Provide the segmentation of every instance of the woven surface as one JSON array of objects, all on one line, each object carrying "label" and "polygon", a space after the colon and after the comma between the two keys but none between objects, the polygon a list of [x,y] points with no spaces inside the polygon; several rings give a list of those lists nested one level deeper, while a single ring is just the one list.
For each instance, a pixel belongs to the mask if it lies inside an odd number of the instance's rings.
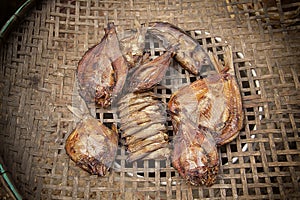
[{"label": "woven surface", "polygon": [[[22,194],[27,199],[206,199],[296,199],[300,198],[300,62],[299,18],[292,18],[293,23],[286,23],[284,8],[280,3],[275,4],[279,18],[275,26],[268,13],[256,12],[257,6],[249,7],[250,1],[178,1],[159,0],[145,1],[72,1],[46,0],[41,2],[24,17],[24,21],[15,29],[0,50],[0,107],[1,111],[0,126],[0,153]],[[193,187],[185,183],[171,166],[170,160],[137,162],[130,164],[125,163],[126,153],[124,148],[119,148],[115,167],[109,176],[101,178],[90,175],[76,166],[68,157],[64,149],[65,140],[76,125],[76,121],[65,105],[71,105],[74,94],[75,71],[79,60],[88,49],[100,41],[104,33],[103,29],[109,21],[114,21],[119,31],[134,28],[135,19],[142,23],[154,21],[168,21],[188,31],[194,37],[199,40],[205,49],[213,51],[221,57],[225,46],[231,45],[234,56],[234,64],[241,90],[245,115],[245,125],[237,139],[219,149],[221,162],[219,176],[216,184],[209,188],[203,187]],[[176,89],[182,85],[187,84],[196,79],[173,63],[162,83],[163,87],[158,86],[155,90],[165,102]],[[118,123],[118,118],[114,111],[102,110],[91,107],[92,115],[105,123]],[[157,55],[161,50],[159,43],[149,38],[149,48],[152,55]],[[290,2],[291,7],[299,7],[299,3]],[[263,6],[263,10],[269,12],[268,8]]]}]

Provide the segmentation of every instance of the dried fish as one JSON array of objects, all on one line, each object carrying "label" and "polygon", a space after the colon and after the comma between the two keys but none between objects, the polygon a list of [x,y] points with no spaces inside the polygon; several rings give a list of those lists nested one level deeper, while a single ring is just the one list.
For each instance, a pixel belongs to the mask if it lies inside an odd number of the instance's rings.
[{"label": "dried fish", "polygon": [[[137,106],[138,105],[142,103],[148,103],[152,101],[152,99],[157,99],[153,92],[149,91],[150,92],[134,93],[127,93],[119,99],[118,103],[120,110],[123,110],[124,108]],[[128,81],[130,81],[129,79]]]},{"label": "dried fish", "polygon": [[162,80],[170,64],[173,55],[171,51],[173,50],[168,50],[167,52],[151,61],[146,63],[144,63],[140,66],[138,66],[130,70],[128,76],[131,80],[127,82],[128,84],[127,88],[128,92],[139,92],[151,89],[154,86]]},{"label": "dried fish", "polygon": [[[151,158],[155,155],[160,158],[164,157],[167,153],[161,151],[155,152],[162,148],[166,148],[168,145],[168,138],[166,133],[166,122],[167,118],[165,109],[163,108],[162,104],[152,92],[145,92],[143,93],[129,93],[120,99],[119,106],[119,116],[122,116],[120,123],[121,124],[120,128],[122,132],[120,137],[125,138],[125,144],[127,145],[127,149],[130,153],[127,159],[128,162],[132,162],[139,159]],[[140,101],[140,98],[147,99],[147,102],[143,101]]]},{"label": "dried fish", "polygon": [[174,148],[172,155],[172,164],[178,171],[180,175],[194,185],[202,185],[211,186],[215,181],[218,170],[218,160],[217,147],[233,140],[239,132],[243,123],[243,114],[241,97],[237,83],[235,78],[232,58],[231,47],[226,48],[224,57],[225,67],[218,61],[217,57],[210,53],[209,54],[211,60],[218,73],[196,81],[191,84],[180,89],[172,95],[168,105],[172,120],[174,131],[176,135],[173,142]]},{"label": "dried fish", "polygon": [[[129,134],[126,129],[126,132],[125,130],[123,136],[125,136],[127,137],[126,140],[127,143],[134,143],[131,141],[136,141],[140,139],[144,139],[151,136],[158,134],[158,132],[163,131],[165,131],[165,125],[158,122],[147,122],[149,123],[145,123],[147,127],[139,131],[140,132],[135,132],[135,134],[129,135]],[[136,130],[137,129],[139,125],[136,126]],[[128,137],[129,136],[131,137]]]},{"label": "dried fish", "polygon": [[[144,106],[140,109],[135,110],[137,111],[131,111],[131,113],[127,113],[127,117],[125,117],[121,118],[121,122],[123,125],[124,126],[128,124],[133,123],[133,121],[138,123],[139,122],[138,120],[142,118],[151,118],[151,116],[155,116],[157,112],[160,112],[161,106],[160,106],[156,104],[152,103],[153,105],[148,104],[147,106]],[[143,112],[138,112],[139,110],[143,110]],[[143,103],[142,105],[144,105]],[[123,111],[122,113],[124,113]]]},{"label": "dried fish", "polygon": [[189,85],[182,88],[173,94],[169,102],[169,108],[173,113],[180,114],[184,108],[190,119],[198,126],[208,128],[213,135],[218,145],[223,145],[233,140],[238,134],[243,124],[243,114],[241,97],[238,85],[234,75],[234,71],[232,61],[232,55],[230,55],[231,50],[229,47],[226,51],[225,60],[226,58],[225,69],[211,53],[210,56],[219,73],[209,76],[206,78],[198,80]]},{"label": "dried fish", "polygon": [[[141,102],[141,103],[129,106],[124,112],[120,113],[119,117],[120,117],[122,121],[122,119],[124,116],[134,114],[134,113],[139,111],[149,106],[152,106],[159,107],[153,103],[151,104],[148,102]],[[123,104],[123,107],[120,109],[124,109],[126,108]]]},{"label": "dried fish", "polygon": [[169,157],[171,153],[171,151],[169,145],[168,146],[161,148],[158,149],[154,151],[149,153],[149,154],[144,157],[143,156],[143,160],[158,159],[165,159]]},{"label": "dried fish", "polygon": [[185,116],[184,117],[175,115],[172,115],[172,122],[174,126],[174,133],[176,134],[173,141],[172,164],[174,168],[178,171],[181,176],[193,185],[203,185],[210,186],[214,184],[218,173],[219,165],[219,158],[216,143],[210,132],[206,129],[199,129],[196,124],[195,124]]},{"label": "dried fish", "polygon": [[131,152],[127,159],[128,162],[131,162],[136,160],[141,159],[145,157],[150,153],[154,152],[159,149],[164,148],[168,146],[168,142],[166,141],[158,141],[160,142],[155,142],[147,145],[137,151]]},{"label": "dried fish", "polygon": [[137,28],[129,31],[124,31],[124,33],[123,34],[119,34],[120,40],[120,48],[128,64],[131,68],[136,66],[137,64],[143,56],[144,52],[145,44],[145,37],[147,30],[146,28],[136,24]]},{"label": "dried fish", "polygon": [[139,150],[144,148],[146,146],[153,143],[158,142],[163,142],[168,141],[168,136],[167,134],[163,132],[160,132],[156,134],[145,139],[137,140],[133,145],[129,145],[131,143],[126,143],[126,145],[128,145],[128,150],[131,152],[135,152]]},{"label": "dried fish", "polygon": [[69,136],[66,141],[65,148],[67,153],[70,157],[78,166],[92,174],[101,176],[105,176],[107,172],[112,165],[114,161],[117,152],[118,142],[118,134],[115,128],[112,130],[107,127],[95,119],[89,116],[81,120],[73,131]]},{"label": "dried fish", "polygon": [[181,66],[190,72],[196,75],[200,72],[202,65],[212,65],[208,55],[198,42],[181,29],[169,23],[165,22],[156,22],[154,23],[150,23],[148,28],[148,32],[155,37],[161,40],[164,48],[169,49],[173,49],[175,54],[174,58],[176,59]]},{"label": "dried fish", "polygon": [[126,137],[126,143],[128,144],[133,143],[139,139],[143,139],[152,135],[156,134],[158,132],[154,132],[155,129],[159,131],[160,130],[165,130],[165,126],[162,124],[165,122],[165,118],[162,117],[158,120],[153,121],[147,120],[147,122],[124,129],[122,136],[123,138]]},{"label": "dried fish", "polygon": [[117,36],[115,27],[113,23],[109,23],[107,28],[105,30],[105,34],[100,43],[87,51],[83,57],[80,61],[78,65],[77,72],[78,80],[80,88],[79,92],[82,97],[89,103],[94,102],[98,105],[102,107],[108,107],[111,103],[112,99],[121,91],[125,82],[128,70],[128,67],[120,49],[119,42]]}]

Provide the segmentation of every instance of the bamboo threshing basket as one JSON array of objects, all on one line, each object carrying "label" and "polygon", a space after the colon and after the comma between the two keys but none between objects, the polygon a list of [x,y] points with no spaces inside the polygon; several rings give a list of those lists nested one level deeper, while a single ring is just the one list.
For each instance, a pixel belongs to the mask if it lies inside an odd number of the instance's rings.
[{"label": "bamboo threshing basket", "polygon": [[[12,29],[2,42],[0,49],[0,154],[22,196],[26,199],[255,199],[300,199],[300,44],[299,1],[290,1],[242,0],[216,0],[212,1],[184,0],[150,0],[130,1],[108,0],[104,1],[90,0],[45,0],[35,3],[33,8],[22,14],[20,23]],[[66,154],[64,147],[66,139],[77,123],[67,106],[75,100],[75,72],[78,62],[87,50],[99,42],[104,34],[103,29],[108,22],[114,22],[118,31],[133,29],[136,21],[143,23],[158,21],[167,21],[185,30],[207,50],[215,53],[222,59],[225,47],[231,45],[236,75],[241,91],[245,116],[244,126],[237,139],[219,149],[221,165],[217,181],[212,187],[192,186],[185,182],[171,165],[170,159],[160,160],[138,161],[131,164],[125,161],[128,152],[120,145],[113,169],[107,177],[91,175],[79,168]],[[200,77],[193,76],[173,62],[161,84],[154,89],[163,102],[167,102],[174,91]],[[90,109],[93,116],[108,125],[120,122],[114,110],[103,110],[90,105]],[[146,46],[153,56],[158,55],[162,52],[161,43],[154,38],[147,37]],[[168,128],[172,137],[172,128],[170,124]],[[206,76],[208,72],[203,70],[202,76]]]}]

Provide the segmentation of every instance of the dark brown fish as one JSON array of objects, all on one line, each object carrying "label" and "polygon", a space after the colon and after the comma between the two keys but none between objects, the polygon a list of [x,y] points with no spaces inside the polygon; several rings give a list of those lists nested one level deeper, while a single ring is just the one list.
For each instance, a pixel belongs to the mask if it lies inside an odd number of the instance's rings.
[{"label": "dark brown fish", "polygon": [[155,37],[162,41],[164,48],[169,49],[173,49],[175,54],[174,58],[176,59],[181,66],[190,72],[196,75],[200,72],[202,65],[211,65],[211,63],[208,55],[198,42],[181,29],[169,23],[165,22],[155,22],[150,24],[148,28],[148,32]]},{"label": "dark brown fish", "polygon": [[210,53],[209,55],[218,73],[196,81],[191,84],[180,89],[172,95],[168,104],[168,108],[171,116],[174,131],[176,135],[173,141],[174,149],[172,155],[172,164],[178,171],[180,175],[194,185],[203,185],[210,186],[215,183],[219,163],[217,149],[217,145],[222,145],[233,140],[239,132],[243,123],[243,114],[241,97],[237,83],[234,76],[234,72],[231,49],[227,47],[224,57],[225,67]]},{"label": "dark brown fish", "polygon": [[105,34],[100,43],[87,51],[83,57],[78,64],[77,73],[78,80],[80,89],[79,90],[80,95],[89,103],[94,102],[98,105],[102,107],[107,107],[111,104],[112,98],[116,96],[122,89],[126,79],[128,68],[126,61],[123,56],[120,48],[115,27],[113,23],[109,23],[107,28],[105,30]]},{"label": "dark brown fish", "polygon": [[223,145],[233,140],[238,134],[243,124],[243,114],[241,97],[238,85],[234,75],[233,65],[229,63],[232,58],[228,49],[226,55],[227,60],[225,64],[227,66],[222,70],[223,66],[219,63],[215,57],[211,56],[212,60],[220,73],[212,75],[206,78],[198,80],[189,85],[182,88],[173,94],[169,102],[169,108],[171,112],[181,115],[181,112],[185,111],[191,120],[200,127],[204,127],[209,129],[213,135],[218,145]]},{"label": "dark brown fish", "polygon": [[85,170],[92,174],[103,176],[107,173],[107,171],[112,165],[114,161],[117,152],[118,142],[118,134],[116,131],[116,129],[112,130],[108,128],[97,120],[91,117],[86,117],[78,123],[76,127],[67,139],[65,147],[67,153],[76,164]]},{"label": "dark brown fish", "polygon": [[145,91],[150,89],[157,84],[162,80],[170,64],[172,56],[173,56],[172,50],[168,50],[163,54],[162,55],[157,57],[151,61],[144,63],[140,66],[138,66],[130,70],[128,75],[129,81],[127,81],[128,85],[126,86],[128,92],[140,92]]},{"label": "dark brown fish", "polygon": [[176,134],[173,141],[172,164],[174,168],[178,171],[181,176],[193,185],[203,185],[210,186],[214,184],[218,173],[219,165],[219,158],[215,140],[214,139],[209,131],[205,129],[199,129],[196,124],[195,124],[185,116],[184,117],[173,114],[172,117],[172,121],[174,128],[174,133]]}]

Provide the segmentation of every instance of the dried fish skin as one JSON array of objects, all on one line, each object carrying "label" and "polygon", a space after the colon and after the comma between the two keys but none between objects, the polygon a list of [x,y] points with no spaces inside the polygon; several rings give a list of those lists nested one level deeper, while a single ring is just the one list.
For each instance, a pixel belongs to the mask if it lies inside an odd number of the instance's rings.
[{"label": "dried fish skin", "polygon": [[107,172],[112,165],[114,161],[117,152],[118,142],[118,135],[116,131],[108,128],[97,120],[91,117],[86,117],[79,122],[76,127],[66,140],[65,148],[67,153],[74,162],[80,167],[88,172],[92,174],[101,176],[105,176]]},{"label": "dried fish skin", "polygon": [[94,102],[98,105],[105,108],[111,105],[112,97],[117,95],[121,90],[125,82],[128,70],[128,67],[120,49],[116,31],[115,27],[113,23],[109,23],[107,28],[105,30],[105,34],[100,43],[96,45],[92,48],[87,51],[79,62],[77,69],[77,74],[79,86],[79,94],[83,97],[86,102],[90,103]]},{"label": "dried fish skin", "polygon": [[174,52],[175,54],[174,58],[180,65],[191,73],[196,75],[200,72],[202,65],[212,65],[210,59],[208,55],[198,42],[181,29],[169,23],[165,22],[155,22],[149,24],[148,28],[148,32],[155,37],[162,41],[164,48],[168,49],[170,48],[174,48]]},{"label": "dried fish skin", "polygon": [[171,158],[172,160],[172,165],[179,173],[183,178],[193,185],[203,185],[210,186],[215,183],[219,168],[219,158],[217,149],[215,141],[211,134],[208,130],[204,129],[200,129],[191,121],[185,118],[178,118],[173,115],[172,120],[173,124],[175,124],[174,128],[175,136],[173,142],[173,150]]}]

